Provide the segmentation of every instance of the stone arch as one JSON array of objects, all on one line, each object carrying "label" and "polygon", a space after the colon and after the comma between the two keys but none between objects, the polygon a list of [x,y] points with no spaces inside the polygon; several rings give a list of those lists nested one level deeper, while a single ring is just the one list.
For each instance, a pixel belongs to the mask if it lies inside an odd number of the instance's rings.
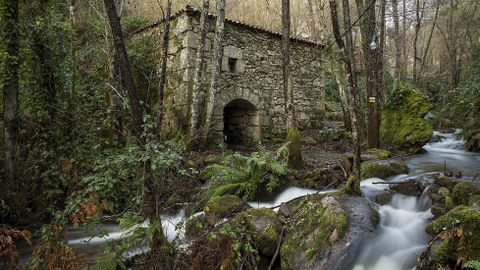
[{"label": "stone arch", "polygon": [[224,140],[228,145],[250,144],[260,138],[260,115],[258,107],[248,100],[240,98],[237,98],[232,100],[223,106],[223,134]]}]

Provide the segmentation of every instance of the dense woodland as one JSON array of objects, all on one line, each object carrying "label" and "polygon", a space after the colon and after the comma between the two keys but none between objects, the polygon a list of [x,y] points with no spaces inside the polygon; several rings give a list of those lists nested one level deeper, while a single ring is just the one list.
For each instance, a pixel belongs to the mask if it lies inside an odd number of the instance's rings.
[{"label": "dense woodland", "polygon": [[[455,134],[475,160],[480,147],[480,1],[476,0],[183,0],[38,0],[30,1],[0,0],[0,85],[2,96],[0,175],[0,268],[11,269],[230,269],[301,269],[336,269],[333,251],[341,243],[353,221],[344,205],[360,205],[361,180],[374,177],[384,179],[407,172],[406,165],[394,158],[423,154],[425,144],[444,138],[432,131]],[[282,33],[282,75],[286,125],[284,134],[246,146],[234,147],[209,143],[214,106],[219,91],[225,18],[244,22]],[[446,168],[428,175],[433,215],[424,226],[429,234],[415,263],[418,269],[480,269],[480,171],[470,172],[439,162]],[[161,124],[169,105],[167,61],[171,30],[170,19],[187,5],[201,11],[199,47],[195,60],[192,113],[188,122],[189,132],[167,130]],[[290,37],[298,37],[322,44],[326,95],[325,128],[317,130],[298,130],[293,106],[296,88],[291,81]],[[72,229],[91,230],[112,222],[129,234],[120,240],[105,244],[93,263],[67,240]],[[274,195],[290,185],[321,191],[335,189],[334,195],[312,195],[274,211],[268,208],[251,208],[245,203]],[[169,240],[162,218],[180,211],[187,217],[203,210],[203,214],[185,218],[176,226],[185,227],[185,239]],[[214,14],[216,21],[212,60],[202,55],[206,14]],[[425,188],[414,181],[391,189],[402,194],[420,196]],[[137,35],[138,30],[160,20],[161,36]],[[204,108],[200,106],[198,94],[202,86],[207,94]],[[127,252],[139,247],[149,247],[135,256],[127,256]],[[21,246],[29,246],[33,251],[24,253]],[[213,68],[207,75],[205,62]],[[354,269],[352,260],[349,266],[337,269]],[[411,269],[404,265],[393,269]],[[327,128],[333,122],[337,128]]]}]

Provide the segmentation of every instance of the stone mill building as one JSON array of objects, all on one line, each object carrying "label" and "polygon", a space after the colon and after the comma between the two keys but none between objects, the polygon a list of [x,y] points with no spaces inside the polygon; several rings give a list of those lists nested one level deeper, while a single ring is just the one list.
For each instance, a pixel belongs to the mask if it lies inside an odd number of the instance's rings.
[{"label": "stone mill building", "polygon": [[[211,137],[215,142],[240,143],[257,139],[267,140],[277,136],[284,137],[286,120],[282,73],[281,33],[240,22],[225,19],[225,34],[223,43],[224,53],[219,83],[220,89],[215,108]],[[199,45],[200,11],[188,6],[172,16],[171,27],[171,36],[169,45],[168,78],[166,93],[166,106],[167,110],[163,126],[172,131],[188,132],[191,107],[196,54]],[[301,129],[321,129],[325,107],[323,45],[304,39],[291,37],[292,78],[294,93],[294,109],[297,121],[297,126]],[[211,67],[215,26],[215,17],[211,15],[209,19],[209,26],[206,45],[206,60],[207,77],[205,81],[204,92],[208,88]],[[158,36],[161,41],[162,21],[137,30],[137,34]],[[205,98],[207,94],[201,93],[201,97]]]}]

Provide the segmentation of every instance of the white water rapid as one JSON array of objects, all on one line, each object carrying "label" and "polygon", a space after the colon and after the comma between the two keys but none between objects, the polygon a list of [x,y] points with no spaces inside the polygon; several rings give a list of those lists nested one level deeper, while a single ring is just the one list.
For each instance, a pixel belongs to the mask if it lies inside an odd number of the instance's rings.
[{"label": "white water rapid", "polygon": [[[416,261],[416,255],[423,251],[429,238],[424,229],[427,221],[432,215],[430,211],[430,203],[425,191],[421,197],[406,196],[398,194],[394,195],[390,203],[379,207],[379,211],[381,219],[378,230],[371,239],[367,240],[356,260],[353,270],[396,270],[415,269]],[[361,189],[364,196],[372,199],[384,191],[386,185],[374,185],[373,182],[388,181],[400,181],[408,179],[431,179],[432,175],[443,171],[446,163],[447,169],[456,172],[461,171],[466,178],[471,178],[478,170],[480,162],[480,154],[466,151],[464,147],[464,142],[457,137],[457,133],[443,133],[435,132],[434,136],[439,140],[423,146],[427,153],[415,156],[407,160],[410,171],[410,175],[400,175],[386,179],[368,179],[361,182]]]}]

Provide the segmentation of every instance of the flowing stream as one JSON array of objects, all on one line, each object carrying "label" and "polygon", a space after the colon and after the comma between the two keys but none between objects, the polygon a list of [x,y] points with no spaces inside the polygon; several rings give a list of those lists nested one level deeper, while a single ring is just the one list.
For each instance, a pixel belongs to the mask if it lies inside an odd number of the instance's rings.
[{"label": "flowing stream", "polygon": [[[424,228],[427,221],[431,216],[429,200],[425,193],[419,197],[406,196],[398,194],[394,195],[390,203],[379,207],[380,217],[380,226],[370,239],[365,242],[352,267],[353,270],[393,270],[414,269],[416,255],[424,249],[429,237],[425,232]],[[362,195],[373,200],[376,196],[384,191],[386,185],[374,185],[373,182],[386,181],[401,181],[407,179],[431,179],[433,174],[444,171],[446,164],[447,170],[456,172],[461,171],[464,178],[471,178],[479,172],[480,154],[466,151],[463,146],[464,142],[457,138],[456,133],[441,133],[435,132],[434,136],[439,141],[430,143],[424,146],[426,153],[406,159],[411,174],[405,175],[399,175],[386,179],[371,178],[361,182]],[[84,255],[90,264],[94,264],[102,254],[105,248],[109,243],[123,240],[131,234],[133,229],[122,231],[117,224],[104,224],[97,230],[86,232],[80,229],[67,228],[67,236],[69,245]],[[247,203],[253,207],[274,207],[291,200],[309,194],[318,193],[316,190],[294,187],[290,187],[273,197],[265,198],[261,201],[252,201]],[[183,228],[176,225],[186,218],[183,210],[175,215],[164,215],[161,220],[165,233],[170,241],[177,239],[183,240]],[[32,247],[26,246],[19,246],[22,252],[21,263],[26,261],[32,251]],[[138,248],[125,255],[130,256],[146,251],[146,248]],[[148,226],[147,222],[137,226]],[[202,211],[194,215],[203,215]]]},{"label": "flowing stream", "polygon": [[[367,240],[356,260],[353,270],[392,270],[415,269],[417,254],[424,250],[429,238],[424,229],[428,219],[432,217],[429,200],[425,190],[421,197],[407,196],[395,193],[390,203],[379,207],[380,217],[380,225],[373,237]],[[444,133],[434,132],[435,141],[424,146],[426,153],[412,157],[406,160],[410,171],[410,175],[400,175],[385,179],[367,179],[360,184],[363,195],[369,198],[373,198],[384,191],[385,185],[375,185],[371,182],[388,181],[400,181],[408,179],[431,180],[433,174],[442,172],[446,169],[455,173],[461,172],[464,178],[471,179],[479,172],[480,154],[466,151],[462,140],[458,139],[457,133]]]}]

